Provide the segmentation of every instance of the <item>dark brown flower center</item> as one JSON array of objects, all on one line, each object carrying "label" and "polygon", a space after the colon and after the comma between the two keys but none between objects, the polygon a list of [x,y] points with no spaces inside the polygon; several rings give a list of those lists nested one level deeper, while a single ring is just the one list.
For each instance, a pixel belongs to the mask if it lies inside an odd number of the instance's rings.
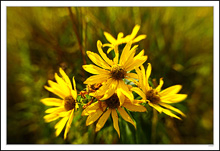
[{"label": "dark brown flower center", "polygon": [[115,66],[113,66],[110,73],[111,73],[111,75],[113,79],[118,80],[125,78],[126,72],[121,66],[117,65]]},{"label": "dark brown flower center", "polygon": [[147,91],[146,97],[147,99],[148,100],[152,103],[154,104],[158,104],[160,102],[160,98],[157,91],[151,90]]},{"label": "dark brown flower center", "polygon": [[65,97],[64,102],[64,106],[67,111],[68,111],[75,108],[75,101],[72,96],[67,96],[69,97]]},{"label": "dark brown flower center", "polygon": [[113,94],[109,99],[105,100],[106,103],[109,108],[114,109],[119,107],[120,105],[119,99],[117,95],[118,94]]}]

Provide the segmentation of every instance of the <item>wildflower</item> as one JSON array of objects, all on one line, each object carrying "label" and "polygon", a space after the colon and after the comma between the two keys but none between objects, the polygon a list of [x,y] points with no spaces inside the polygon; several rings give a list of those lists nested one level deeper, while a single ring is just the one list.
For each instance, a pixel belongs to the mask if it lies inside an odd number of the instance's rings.
[{"label": "wildflower", "polygon": [[139,35],[137,38],[136,36],[140,28],[139,24],[138,26],[137,24],[133,29],[131,34],[126,36],[126,37],[123,38],[124,35],[121,31],[118,35],[116,40],[112,35],[107,32],[104,32],[104,34],[106,38],[110,43],[104,44],[103,43],[103,47],[107,47],[106,46],[110,48],[107,50],[107,54],[108,53],[115,48],[115,46],[125,43],[129,43],[127,42],[132,41],[132,43],[135,43],[140,41],[146,38],[148,36],[144,35]]},{"label": "wildflower", "polygon": [[182,101],[188,96],[185,94],[176,94],[181,90],[182,86],[180,85],[175,85],[165,89],[161,91],[161,88],[164,82],[163,83],[163,78],[160,78],[160,82],[158,86],[154,89],[148,84],[148,79],[151,73],[151,64],[149,63],[145,75],[145,70],[143,66],[141,66],[141,69],[137,68],[136,67],[136,71],[137,73],[139,78],[139,82],[137,84],[139,88],[135,87],[134,86],[131,90],[135,92],[141,96],[143,100],[144,101],[148,103],[151,107],[155,108],[158,112],[162,113],[162,112],[172,117],[174,117],[178,119],[182,119],[176,115],[172,112],[170,110],[180,114],[180,115],[185,116],[184,112],[183,114],[179,109],[177,109],[170,105],[168,104],[177,103]]},{"label": "wildflower", "polygon": [[97,45],[99,53],[100,53],[101,57],[97,54],[87,50],[87,54],[91,61],[95,63],[97,66],[91,64],[89,65],[83,65],[84,70],[93,74],[97,74],[90,77],[84,81],[84,84],[88,84],[92,85],[93,84],[102,83],[102,85],[96,92],[100,95],[105,94],[101,100],[105,100],[109,98],[114,93],[116,89],[120,90],[116,92],[120,92],[127,96],[130,100],[133,100],[133,95],[126,84],[124,83],[123,79],[127,79],[136,78],[137,80],[137,74],[133,73],[128,73],[128,72],[141,65],[147,60],[147,56],[144,56],[144,50],[142,50],[139,54],[134,57],[137,46],[134,46],[131,50],[131,41],[125,46],[121,54],[120,61],[119,59],[119,55],[118,48],[116,45],[115,50],[115,56],[113,60],[110,60],[103,51],[102,48],[102,43],[99,41],[97,41]]},{"label": "wildflower", "polygon": [[[122,118],[126,121],[130,123],[136,128],[136,126],[134,122],[128,114],[124,109],[125,108],[126,108],[131,111],[140,112],[145,112],[146,110],[147,109],[143,106],[139,104],[138,100],[134,100],[133,104],[128,98],[127,99],[124,95],[118,96],[117,93],[114,93],[111,97],[103,101],[99,101],[94,103],[89,106],[82,112],[82,116],[84,116],[88,115],[88,117],[86,121],[86,124],[87,126],[92,124],[93,123],[98,120],[95,131],[97,132],[98,131],[103,127],[110,115],[111,114],[113,121],[113,125],[119,136],[120,138],[120,132],[118,122],[118,115],[117,111],[119,112]],[[120,106],[120,102],[123,102],[122,106]]]},{"label": "wildflower", "polygon": [[50,113],[46,115],[45,114],[44,118],[46,122],[50,122],[56,120],[61,117],[62,118],[55,126],[56,132],[56,136],[58,136],[66,125],[65,131],[64,134],[64,139],[66,139],[67,134],[69,130],[70,129],[74,114],[74,110],[75,110],[79,107],[77,101],[76,102],[77,94],[76,86],[75,81],[73,76],[73,80],[72,78],[74,90],[72,87],[71,81],[64,71],[60,67],[59,71],[62,76],[63,77],[59,77],[56,72],[55,75],[56,82],[54,82],[50,80],[48,80],[48,85],[49,83],[50,87],[46,86],[45,87],[47,90],[55,94],[61,98],[62,99],[54,98],[47,98],[41,99],[42,103],[48,106],[55,106],[57,107],[50,108],[45,111],[45,113]]}]

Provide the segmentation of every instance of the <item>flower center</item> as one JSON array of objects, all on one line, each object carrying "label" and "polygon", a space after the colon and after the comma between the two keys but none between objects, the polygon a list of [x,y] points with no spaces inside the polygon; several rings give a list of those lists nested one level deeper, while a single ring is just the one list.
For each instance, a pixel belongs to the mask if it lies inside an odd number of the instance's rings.
[{"label": "flower center", "polygon": [[126,72],[122,67],[118,65],[114,65],[111,70],[111,72],[110,72],[113,79],[118,80],[125,78]]},{"label": "flower center", "polygon": [[75,101],[72,96],[67,96],[69,97],[65,97],[64,102],[64,106],[67,111],[68,111],[75,108]]},{"label": "flower center", "polygon": [[148,99],[151,103],[155,104],[158,104],[160,102],[160,98],[157,91],[152,90],[148,90],[150,91],[147,91],[146,95],[147,101]]},{"label": "flower center", "polygon": [[120,104],[119,99],[117,95],[118,94],[113,94],[109,99],[105,100],[106,103],[109,108],[113,109],[118,108]]}]

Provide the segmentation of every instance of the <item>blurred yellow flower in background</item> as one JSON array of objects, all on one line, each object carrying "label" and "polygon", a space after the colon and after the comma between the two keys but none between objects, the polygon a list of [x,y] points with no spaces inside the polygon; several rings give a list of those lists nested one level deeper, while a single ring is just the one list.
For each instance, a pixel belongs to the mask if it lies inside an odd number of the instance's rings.
[{"label": "blurred yellow flower in background", "polygon": [[104,34],[106,38],[110,43],[103,44],[103,47],[109,47],[108,51],[107,49],[107,53],[108,53],[116,47],[114,46],[117,46],[124,43],[128,43],[128,42],[132,41],[132,43],[135,43],[140,41],[146,38],[148,36],[144,35],[140,35],[136,37],[137,34],[140,28],[140,25],[135,25],[135,27],[133,29],[131,34],[126,36],[126,37],[123,38],[124,35],[121,31],[118,35],[116,40],[110,33],[106,32],[104,32]]},{"label": "blurred yellow flower in background", "polygon": [[47,98],[41,99],[41,102],[47,106],[55,106],[57,107],[50,108],[45,111],[45,113],[50,113],[46,115],[45,114],[44,118],[46,122],[50,122],[56,120],[61,117],[62,118],[55,126],[56,132],[56,136],[58,136],[66,125],[65,131],[64,134],[64,139],[66,139],[67,134],[69,130],[70,129],[74,114],[74,109],[75,111],[79,107],[77,102],[76,101],[77,97],[77,93],[75,81],[74,76],[72,80],[73,82],[73,88],[69,78],[64,71],[60,67],[59,71],[62,77],[59,77],[56,72],[55,75],[56,82],[54,82],[50,80],[48,80],[48,85],[49,83],[50,87],[46,86],[45,87],[47,90],[55,94],[61,98],[62,99],[54,98]]},{"label": "blurred yellow flower in background", "polygon": [[[88,115],[86,122],[86,124],[87,126],[92,124],[93,123],[98,120],[97,124],[96,125],[96,132],[100,130],[103,127],[110,115],[111,114],[113,121],[113,125],[119,136],[120,138],[120,132],[118,122],[118,115],[117,111],[119,112],[122,118],[126,121],[130,123],[136,128],[136,124],[134,122],[128,114],[124,109],[125,108],[126,108],[131,111],[140,112],[145,112],[146,110],[146,108],[144,106],[140,105],[138,100],[134,100],[133,104],[127,97],[123,95],[119,96],[115,92],[111,97],[103,101],[99,101],[92,104],[83,110],[85,111],[82,112],[82,116],[86,116]],[[123,102],[122,106],[120,106],[120,102]]]},{"label": "blurred yellow flower in background", "polygon": [[112,96],[115,92],[116,88],[117,89],[119,90],[116,92],[122,93],[126,96],[131,100],[133,100],[133,95],[123,80],[124,79],[129,79],[133,78],[138,79],[137,74],[133,73],[127,73],[130,71],[138,67],[144,63],[147,59],[147,56],[144,56],[144,50],[141,51],[138,55],[134,56],[136,52],[137,45],[132,48],[131,47],[132,41],[128,42],[124,48],[122,52],[119,61],[119,53],[118,48],[119,47],[115,46],[115,56],[113,60],[110,60],[107,56],[103,51],[102,49],[102,45],[101,41],[97,41],[97,47],[101,57],[97,54],[87,50],[87,54],[91,61],[95,63],[97,66],[91,64],[87,65],[83,65],[83,69],[90,73],[95,74],[97,74],[92,76],[91,76],[84,81],[84,84],[97,84],[102,83],[102,86],[96,91],[100,97],[103,93],[104,94],[101,100],[105,100]]},{"label": "blurred yellow flower in background", "polygon": [[148,63],[148,66],[145,74],[145,70],[143,66],[140,67],[140,69],[138,68],[135,69],[137,73],[139,78],[139,82],[137,83],[138,87],[134,87],[130,89],[135,92],[139,95],[141,96],[143,101],[148,103],[151,107],[155,108],[158,112],[162,113],[162,112],[172,117],[174,117],[178,119],[182,119],[176,115],[172,112],[169,110],[171,110],[185,117],[185,114],[183,113],[178,109],[177,109],[170,105],[168,104],[177,103],[182,101],[188,96],[185,94],[176,94],[181,90],[182,86],[180,85],[175,85],[165,89],[161,91],[163,84],[164,83],[162,78],[160,78],[160,82],[158,86],[155,89],[150,86],[148,82],[149,77],[151,73],[152,68],[150,63]]}]

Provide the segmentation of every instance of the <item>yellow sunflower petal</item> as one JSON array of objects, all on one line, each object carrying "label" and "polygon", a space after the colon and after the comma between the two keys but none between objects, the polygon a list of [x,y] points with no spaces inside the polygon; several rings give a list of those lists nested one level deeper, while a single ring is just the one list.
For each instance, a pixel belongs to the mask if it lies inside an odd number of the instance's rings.
[{"label": "yellow sunflower petal", "polygon": [[94,103],[90,105],[84,109],[81,115],[83,116],[88,115],[91,113],[95,112],[99,107],[99,103],[97,102]]},{"label": "yellow sunflower petal", "polygon": [[139,36],[135,38],[132,42],[135,43],[140,41],[146,38],[148,36],[146,35],[139,35]]},{"label": "yellow sunflower petal", "polygon": [[127,57],[125,61],[124,60],[123,64],[120,64],[126,67],[127,66],[133,62],[135,53],[136,53],[136,48],[137,50],[138,45],[134,45],[136,46],[133,46],[129,52],[127,53]]},{"label": "yellow sunflower petal", "polygon": [[113,108],[111,114],[113,121],[113,125],[118,134],[119,138],[120,138],[120,132],[118,122],[118,115],[116,110],[114,109]]},{"label": "yellow sunflower petal", "polygon": [[44,86],[44,88],[58,96],[63,99],[65,98],[65,95],[64,94],[60,92],[61,91],[47,86]]},{"label": "yellow sunflower petal", "polygon": [[146,90],[149,90],[150,88],[149,83],[148,85],[148,80],[151,74],[152,67],[150,63],[148,63],[148,66],[146,72]]},{"label": "yellow sunflower petal", "polygon": [[138,79],[138,75],[134,73],[128,73],[125,75],[131,78]]},{"label": "yellow sunflower petal", "polygon": [[163,109],[163,112],[168,115],[170,116],[178,119],[181,120],[181,118],[176,115],[169,110],[165,109]]},{"label": "yellow sunflower petal", "polygon": [[160,105],[162,105],[164,107],[174,111],[174,112],[178,113],[183,116],[186,117],[186,116],[183,112],[176,108],[170,105],[164,103],[160,103]]},{"label": "yellow sunflower petal", "polygon": [[145,88],[146,83],[143,83],[143,76],[141,70],[139,68],[135,68],[135,72],[136,71],[138,76],[139,82],[138,81],[139,85],[138,86],[142,89],[145,94],[146,92],[146,86]]},{"label": "yellow sunflower petal", "polygon": [[160,78],[160,82],[156,89],[157,92],[160,92],[164,82],[163,83],[163,78]]},{"label": "yellow sunflower petal", "polygon": [[106,89],[102,89],[101,88],[102,92],[98,91],[97,93],[101,93],[97,95],[101,95],[104,94],[104,96],[99,100],[105,100],[112,96],[115,92],[116,89],[118,85],[118,81],[114,80],[110,80],[112,81],[110,87],[106,87],[107,85],[106,83],[105,88]]},{"label": "yellow sunflower petal", "polygon": [[88,51],[86,52],[91,61],[97,65],[105,69],[110,69],[110,66],[97,54],[90,51]]},{"label": "yellow sunflower petal", "polygon": [[108,54],[114,49],[114,46],[110,47],[107,51],[107,55]]},{"label": "yellow sunflower petal", "polygon": [[115,44],[116,40],[112,35],[107,32],[104,32],[104,35],[109,42],[113,44],[114,42]]},{"label": "yellow sunflower petal", "polygon": [[110,47],[110,48],[114,47],[112,44],[108,43],[104,44],[103,43],[102,47]]},{"label": "yellow sunflower petal", "polygon": [[117,40],[121,39],[124,35],[122,32],[120,32],[117,37]]},{"label": "yellow sunflower petal", "polygon": [[125,62],[128,58],[127,57],[128,52],[129,53],[131,46],[132,42],[131,41],[127,43],[122,52],[121,55],[120,59],[119,64],[124,64]]},{"label": "yellow sunflower petal", "polygon": [[147,109],[143,106],[138,104],[133,104],[129,102],[125,102],[123,105],[123,107],[124,107],[131,111],[138,112],[145,112],[146,110]]},{"label": "yellow sunflower petal", "polygon": [[70,91],[69,93],[69,90],[65,89],[65,91],[63,91],[63,87],[60,85],[50,80],[48,80],[48,85],[49,83],[50,87],[57,91],[59,91],[60,95],[61,93],[63,97],[64,95],[64,97],[69,95]]},{"label": "yellow sunflower petal", "polygon": [[102,48],[102,44],[100,40],[97,41],[97,46],[99,53],[104,60],[111,66],[113,65],[113,61],[109,59],[105,53],[103,52]]},{"label": "yellow sunflower petal", "polygon": [[118,82],[119,82],[118,86],[117,91],[120,91],[132,101],[133,101],[134,98],[132,93],[129,89],[127,85],[125,84],[123,80],[119,80]]},{"label": "yellow sunflower petal", "polygon": [[119,99],[120,105],[120,106],[124,103],[125,99],[124,93],[123,95],[121,91],[117,91],[117,95]]},{"label": "yellow sunflower petal", "polygon": [[59,68],[59,71],[65,81],[68,85],[70,89],[72,89],[72,85],[70,79],[69,78],[63,70],[62,68]]},{"label": "yellow sunflower petal", "polygon": [[58,136],[60,134],[64,127],[69,117],[65,116],[67,117],[63,117],[55,126],[56,132],[56,136]]},{"label": "yellow sunflower petal", "polygon": [[120,114],[124,120],[130,123],[136,128],[136,126],[132,119],[131,118],[127,113],[125,110],[120,107],[117,108]]},{"label": "yellow sunflower petal", "polygon": [[90,114],[87,119],[86,122],[86,126],[91,125],[93,123],[102,115],[103,111],[101,109],[97,109],[99,110],[96,110],[96,112]]},{"label": "yellow sunflower petal", "polygon": [[84,81],[84,84],[90,84],[101,83],[107,80],[110,76],[104,75],[92,75],[94,76],[90,76],[90,77],[85,80],[87,81]]},{"label": "yellow sunflower petal", "polygon": [[45,113],[54,113],[52,112],[57,113],[65,111],[64,107],[63,106],[59,106],[59,107],[50,108],[45,111]]},{"label": "yellow sunflower petal", "polygon": [[95,74],[106,74],[106,75],[110,73],[107,71],[108,70],[102,69],[94,65],[90,64],[91,65],[84,65],[82,66],[84,70],[90,73]]},{"label": "yellow sunflower petal", "polygon": [[55,73],[55,78],[59,86],[62,90],[64,93],[65,91],[65,95],[71,94],[70,93],[70,89],[71,91],[70,87],[68,87],[67,83],[60,77],[56,74],[58,73]]},{"label": "yellow sunflower petal", "polygon": [[187,97],[187,95],[185,94],[172,94],[174,95],[169,95],[161,97],[161,102],[166,103],[177,103],[182,101],[186,99]]},{"label": "yellow sunflower petal", "polygon": [[130,36],[131,39],[133,40],[137,34],[140,28],[140,25],[135,25],[135,27],[134,27]]},{"label": "yellow sunflower petal", "polygon": [[59,118],[59,115],[57,114],[52,113],[47,115],[46,115],[43,117],[46,123],[47,122],[48,123],[53,121]]},{"label": "yellow sunflower petal", "polygon": [[146,61],[148,57],[147,56],[143,56],[137,59],[133,59],[135,60],[130,64],[127,66],[125,66],[125,70],[128,71],[130,71],[140,66]]},{"label": "yellow sunflower petal", "polygon": [[49,106],[61,106],[62,104],[62,102],[63,100],[55,98],[45,98],[40,100],[44,105]]},{"label": "yellow sunflower petal", "polygon": [[131,91],[133,91],[137,93],[138,95],[142,97],[142,99],[146,100],[146,96],[143,91],[142,91],[138,88],[137,87],[133,87],[132,89],[131,87]]},{"label": "yellow sunflower petal", "polygon": [[74,108],[71,112],[70,117],[69,115],[69,120],[68,120],[64,134],[64,139],[66,139],[67,133],[68,133],[71,126],[74,114]]},{"label": "yellow sunflower petal", "polygon": [[148,102],[149,105],[154,108],[160,113],[162,113],[164,109],[161,107],[159,105]]},{"label": "yellow sunflower petal", "polygon": [[110,115],[111,111],[111,109],[108,109],[101,117],[98,121],[96,125],[96,127],[95,131],[97,132],[98,131],[103,127],[107,120]]},{"label": "yellow sunflower petal", "polygon": [[115,52],[115,56],[113,60],[114,62],[114,64],[118,64],[119,54],[118,48],[117,44],[114,48]]},{"label": "yellow sunflower petal", "polygon": [[181,89],[183,87],[180,85],[176,85],[169,87],[165,89],[159,93],[161,96],[170,95],[178,93]]}]

